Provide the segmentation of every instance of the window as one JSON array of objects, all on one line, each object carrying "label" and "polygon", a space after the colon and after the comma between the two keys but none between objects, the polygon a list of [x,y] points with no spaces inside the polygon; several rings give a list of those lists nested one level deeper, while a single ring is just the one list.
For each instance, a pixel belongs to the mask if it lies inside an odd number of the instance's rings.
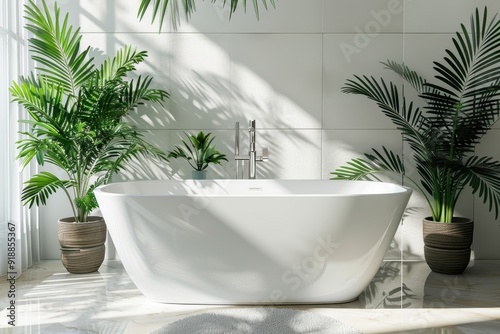
[{"label": "window", "polygon": [[26,0],[21,1],[0,1],[0,8],[0,119],[0,233],[2,237],[0,241],[0,275],[5,275],[7,271],[7,235],[6,231],[8,222],[16,223],[16,263],[19,271],[27,267],[32,262],[32,251],[26,252],[29,248],[24,245],[31,244],[31,232],[28,236],[25,232],[31,230],[32,223],[27,210],[21,207],[19,195],[23,176],[19,174],[18,163],[15,159],[16,153],[15,143],[18,135],[18,124],[17,120],[21,112],[17,105],[10,102],[9,86],[22,74],[26,74],[28,66],[27,43],[26,33],[23,29],[23,11]]}]

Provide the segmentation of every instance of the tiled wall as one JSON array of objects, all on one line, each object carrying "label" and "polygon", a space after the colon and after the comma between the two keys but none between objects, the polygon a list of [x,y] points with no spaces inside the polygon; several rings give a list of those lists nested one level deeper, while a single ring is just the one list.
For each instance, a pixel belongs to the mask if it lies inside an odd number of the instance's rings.
[{"label": "tiled wall", "polygon": [[[232,158],[234,121],[241,121],[242,149],[247,147],[247,132],[242,130],[249,119],[257,119],[257,148],[269,147],[270,161],[259,166],[258,178],[312,179],[329,178],[329,172],[349,159],[374,147],[386,146],[398,152],[407,152],[395,127],[377,108],[375,104],[360,97],[340,93],[340,87],[355,74],[379,76],[401,82],[399,78],[385,70],[379,62],[389,59],[404,62],[425,76],[432,76],[432,61],[442,57],[460,23],[468,23],[475,6],[488,5],[491,12],[500,12],[500,3],[490,0],[279,0],[276,10],[262,11],[260,21],[256,21],[251,4],[246,15],[240,9],[228,23],[228,11],[207,1],[199,1],[196,12],[189,23],[183,22],[176,32],[167,29],[159,35],[157,25],[149,25],[149,17],[140,23],[136,17],[138,0],[64,0],[58,2],[64,11],[70,11],[72,24],[81,26],[85,43],[112,54],[124,44],[132,44],[149,52],[149,58],[139,69],[140,73],[154,75],[156,84],[172,93],[164,108],[142,110],[131,119],[148,132],[148,137],[166,150],[178,143],[183,131],[211,131],[215,135],[218,148]],[[500,225],[481,203],[467,193],[459,209],[460,213],[476,219],[476,258],[500,258]],[[396,236],[389,258],[403,256],[407,259],[421,258],[423,250],[420,221],[427,213],[427,209],[416,209],[405,221]],[[58,253],[54,220],[68,212],[60,212],[57,208],[63,197],[51,199],[48,207],[42,209],[44,258],[58,258]],[[157,166],[142,162],[140,175],[127,174],[126,177],[143,178],[185,177],[189,170],[184,163],[173,161],[167,166]],[[496,144],[500,138],[499,126],[484,138],[480,153],[500,157]],[[232,161],[221,168],[210,169],[210,178],[234,178],[234,165]],[[411,206],[426,207],[421,197],[414,195]]]}]

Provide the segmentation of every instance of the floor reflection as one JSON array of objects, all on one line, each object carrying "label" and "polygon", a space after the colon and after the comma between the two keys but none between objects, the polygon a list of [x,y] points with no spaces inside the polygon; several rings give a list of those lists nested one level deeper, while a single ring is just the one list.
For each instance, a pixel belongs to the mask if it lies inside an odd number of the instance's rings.
[{"label": "floor reflection", "polygon": [[[500,333],[500,323],[500,261],[476,261],[461,275],[452,276],[433,273],[424,262],[412,262],[390,261],[383,264],[374,278],[358,299],[350,303],[327,305],[288,305],[281,308],[299,309],[315,312],[338,319],[365,333],[438,333],[448,334],[463,333]],[[16,282],[16,328],[9,328],[7,321],[7,308],[11,300],[5,292],[0,298],[1,311],[0,332],[17,333],[149,333],[167,324],[187,316],[234,307],[225,305],[206,306],[200,305],[172,305],[155,303],[147,300],[133,284],[119,261],[106,261],[99,272],[85,275],[75,275],[67,273],[59,261],[45,261],[25,272]],[[1,291],[7,291],[8,283],[5,279],[0,282]]]}]

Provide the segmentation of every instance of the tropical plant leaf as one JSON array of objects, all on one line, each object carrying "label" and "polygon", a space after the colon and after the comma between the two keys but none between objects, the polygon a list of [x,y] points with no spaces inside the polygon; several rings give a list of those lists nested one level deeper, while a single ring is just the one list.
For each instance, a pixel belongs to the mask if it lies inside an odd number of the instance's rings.
[{"label": "tropical plant leaf", "polygon": [[383,154],[373,148],[374,155],[370,154],[364,154],[369,160],[378,165],[381,166],[382,169],[396,173],[405,176],[405,169],[403,161],[400,156],[392,151],[388,150],[384,145],[383,148]]},{"label": "tropical plant leaf", "polygon": [[80,51],[81,36],[77,28],[74,32],[72,26],[68,24],[68,17],[67,13],[61,23],[60,7],[54,2],[54,12],[53,17],[44,0],[40,8],[31,0],[25,7],[26,19],[29,21],[26,27],[34,36],[29,39],[30,45],[30,50],[33,54],[32,59],[44,66],[38,66],[37,69],[48,81],[55,85],[60,86],[68,93],[75,96],[79,86],[88,79],[94,69],[93,58],[88,58],[89,48]]},{"label": "tropical plant leaf", "polygon": [[[179,1],[182,6],[183,13],[187,19],[196,11],[195,0],[141,0],[137,15],[141,21],[150,7],[152,11],[152,19],[151,23],[154,23],[158,18],[159,25],[160,32],[167,18],[167,12],[170,11],[170,18],[173,29],[176,30],[180,21],[179,12]],[[229,8],[230,18],[241,2],[246,11],[246,0],[229,0]],[[276,7],[276,0],[261,0],[263,6],[267,11],[268,7],[268,2],[272,7]],[[260,16],[259,9],[259,2],[256,0],[252,0],[253,5],[256,16],[258,20]],[[226,7],[227,0],[223,0],[222,7]],[[216,3],[217,0],[211,0],[212,3]]]},{"label": "tropical plant leaf", "polygon": [[385,62],[381,62],[385,67],[385,68],[389,69],[393,71],[399,75],[415,89],[418,94],[421,94],[430,88],[427,85],[427,81],[422,77],[415,71],[410,69],[407,65],[398,63],[394,61],[388,60]]},{"label": "tropical plant leaf", "polygon": [[48,197],[59,189],[65,189],[74,185],[74,183],[70,181],[66,180],[62,180],[57,177],[51,173],[47,172],[40,172],[29,179],[26,183],[26,185],[23,190],[21,200],[27,204],[31,208],[34,204],[39,205],[45,205]]},{"label": "tropical plant leaf", "polygon": [[494,210],[495,218],[498,218],[499,214],[500,196],[500,162],[490,157],[484,157],[472,156],[465,162],[464,167],[461,171],[461,175],[464,179],[464,183],[471,186],[473,194],[477,194],[483,201],[483,203],[487,203],[490,211]]},{"label": "tropical plant leaf", "polygon": [[127,45],[122,48],[118,50],[114,57],[110,57],[104,61],[99,70],[98,75],[101,85],[104,85],[106,81],[111,81],[119,79],[125,77],[128,73],[136,70],[136,65],[144,61],[147,56],[147,51],[142,51],[138,52],[136,48],[129,45]]},{"label": "tropical plant leaf", "polygon": [[368,180],[372,181],[375,180],[379,181],[381,180],[374,175],[383,171],[385,170],[378,165],[360,158],[354,158],[346,163],[346,165],[336,168],[334,172],[329,173],[334,176],[329,179],[334,180]]},{"label": "tropical plant leaf", "polygon": [[355,80],[348,80],[344,87],[342,88],[342,92],[350,94],[357,94],[362,95],[376,102],[383,113],[388,116],[402,133],[404,137],[419,156],[423,157],[432,155],[432,133],[427,120],[423,115],[419,108],[414,108],[413,103],[406,105],[405,99],[401,99],[397,86],[392,83],[388,85],[382,78],[379,83],[374,77],[359,76],[355,76]]},{"label": "tropical plant leaf", "polygon": [[500,21],[496,20],[496,14],[492,21],[488,19],[486,6],[482,16],[477,8],[475,14],[471,19],[470,34],[464,25],[461,25],[461,33],[457,33],[453,39],[454,49],[446,51],[444,62],[434,62],[434,68],[437,73],[436,78],[438,83],[428,84],[434,91],[425,92],[422,96],[428,103],[427,109],[435,126],[443,128],[455,124],[454,131],[446,131],[448,135],[441,140],[442,150],[449,152],[452,146],[458,156],[463,156],[474,151],[475,146],[499,116],[500,92]]}]

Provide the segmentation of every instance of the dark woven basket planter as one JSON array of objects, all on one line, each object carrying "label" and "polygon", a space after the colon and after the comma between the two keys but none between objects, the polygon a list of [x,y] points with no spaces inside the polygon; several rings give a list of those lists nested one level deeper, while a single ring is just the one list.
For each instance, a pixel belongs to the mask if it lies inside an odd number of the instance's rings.
[{"label": "dark woven basket planter", "polygon": [[458,217],[454,218],[452,223],[441,223],[432,221],[430,217],[423,220],[423,234],[425,246],[424,251],[425,259],[430,268],[435,272],[445,274],[461,274],[468,265],[470,258],[473,235],[474,224],[472,220]]},{"label": "dark woven basket planter", "polygon": [[60,220],[58,224],[58,237],[61,248],[61,260],[68,272],[78,274],[88,273],[97,271],[103,262],[105,254],[106,227],[103,217],[88,217],[89,221],[84,223],[75,223],[73,218],[65,218]]},{"label": "dark woven basket planter", "polygon": [[432,271],[443,274],[454,275],[463,273],[469,263],[470,259],[471,252],[471,248],[463,249],[441,249],[432,247],[425,245],[424,248],[424,253],[426,261]]}]

